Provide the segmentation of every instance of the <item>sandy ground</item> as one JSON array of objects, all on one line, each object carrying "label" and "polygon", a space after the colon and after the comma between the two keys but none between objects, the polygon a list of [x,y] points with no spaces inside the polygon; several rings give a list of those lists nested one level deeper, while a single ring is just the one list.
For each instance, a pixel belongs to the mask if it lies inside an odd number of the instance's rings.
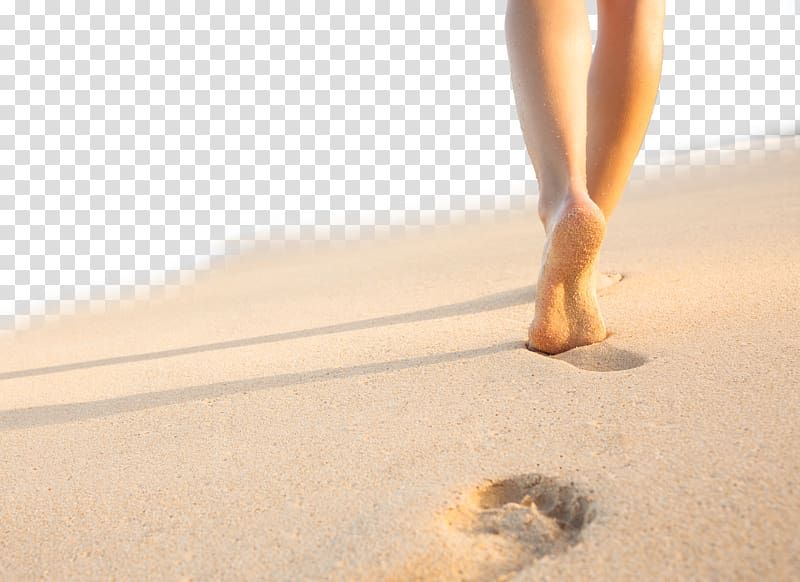
[{"label": "sandy ground", "polygon": [[411,239],[249,257],[204,278],[175,298],[148,302],[123,311],[69,318],[0,343],[0,579],[20,579],[345,579],[522,580],[557,579],[799,579],[800,562],[800,154],[787,150],[767,163],[671,180],[630,191],[612,220],[600,266],[626,275],[623,282],[601,293],[601,305],[613,335],[604,343],[550,358],[524,349],[543,237],[532,212],[481,226],[452,227]]}]

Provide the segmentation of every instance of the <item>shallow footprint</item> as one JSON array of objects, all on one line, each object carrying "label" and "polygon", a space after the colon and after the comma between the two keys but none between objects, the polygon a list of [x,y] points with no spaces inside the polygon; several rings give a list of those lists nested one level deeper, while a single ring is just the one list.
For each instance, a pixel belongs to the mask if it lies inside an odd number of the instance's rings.
[{"label": "shallow footprint", "polygon": [[401,572],[388,578],[392,580],[429,580],[438,579],[471,581],[506,580],[541,557],[565,552],[580,541],[583,530],[596,516],[595,504],[590,493],[580,489],[573,484],[536,474],[526,474],[499,481],[492,481],[465,494],[459,503],[445,510],[440,516],[442,543],[441,548],[431,548],[425,555],[411,561]]},{"label": "shallow footprint", "polygon": [[623,280],[624,276],[620,273],[604,273],[598,271],[595,276],[595,286],[598,293],[614,287]]},{"label": "shallow footprint", "polygon": [[563,361],[583,370],[603,372],[628,370],[642,366],[649,361],[649,357],[643,354],[616,347],[607,341],[604,342],[576,348],[551,357]]}]

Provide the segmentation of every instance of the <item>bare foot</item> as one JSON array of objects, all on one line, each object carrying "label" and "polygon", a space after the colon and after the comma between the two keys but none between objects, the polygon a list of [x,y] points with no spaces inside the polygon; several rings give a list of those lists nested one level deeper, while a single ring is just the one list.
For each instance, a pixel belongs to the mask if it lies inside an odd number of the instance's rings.
[{"label": "bare foot", "polygon": [[528,347],[549,354],[557,354],[573,348],[601,341],[607,337],[606,328],[598,306],[596,291],[596,258],[605,235],[606,223],[603,213],[588,196],[568,196],[549,222],[548,234],[538,281],[534,320],[529,329]]}]

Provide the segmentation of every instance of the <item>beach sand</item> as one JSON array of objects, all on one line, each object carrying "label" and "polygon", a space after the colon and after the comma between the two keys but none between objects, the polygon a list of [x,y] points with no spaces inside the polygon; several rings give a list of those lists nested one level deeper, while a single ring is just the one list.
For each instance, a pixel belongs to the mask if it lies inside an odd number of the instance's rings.
[{"label": "beach sand", "polygon": [[443,228],[419,237],[250,256],[212,272],[173,298],[142,302],[129,309],[66,318],[0,343],[0,579],[20,579],[519,580],[800,579],[800,156],[788,149],[764,162],[633,186],[611,221],[599,264],[605,271],[623,273],[623,281],[599,294],[611,335],[606,342],[550,357],[525,350],[544,235],[532,211],[486,224]]}]

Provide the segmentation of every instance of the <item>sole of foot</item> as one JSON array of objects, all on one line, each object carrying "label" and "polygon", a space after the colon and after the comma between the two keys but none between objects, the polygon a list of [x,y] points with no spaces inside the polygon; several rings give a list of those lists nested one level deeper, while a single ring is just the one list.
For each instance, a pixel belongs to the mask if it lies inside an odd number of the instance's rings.
[{"label": "sole of foot", "polygon": [[606,223],[603,213],[588,197],[571,199],[564,204],[557,215],[546,241],[542,265],[539,275],[534,319],[529,328],[528,348],[548,354],[557,354],[573,348],[599,342],[606,338],[607,332],[597,301],[597,287],[604,283],[614,284],[613,278],[606,279],[596,276],[596,265],[597,257],[605,235]]}]

